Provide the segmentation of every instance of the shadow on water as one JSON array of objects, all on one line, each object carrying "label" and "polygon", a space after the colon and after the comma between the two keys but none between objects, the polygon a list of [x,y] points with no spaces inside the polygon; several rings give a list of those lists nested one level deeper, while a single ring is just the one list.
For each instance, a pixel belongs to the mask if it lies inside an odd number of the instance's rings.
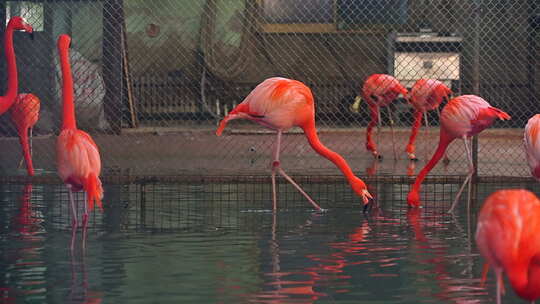
[{"label": "shadow on water", "polygon": [[[324,213],[313,212],[303,197],[287,185],[279,184],[278,213],[271,212],[271,189],[269,185],[253,183],[157,184],[107,185],[103,213],[94,211],[90,217],[86,251],[78,241],[73,253],[69,249],[71,224],[66,191],[62,185],[5,184],[0,186],[0,300],[9,303],[99,303],[103,302],[156,303],[176,302],[195,303],[369,303],[377,301],[387,303],[489,303],[494,299],[494,281],[491,276],[485,288],[479,282],[482,265],[474,240],[475,222],[478,207],[489,194],[500,188],[526,188],[538,194],[539,188],[536,183],[506,184],[489,183],[476,185],[470,215],[465,214],[466,196],[462,200],[455,215],[445,213],[459,185],[447,184],[424,185],[423,198],[426,208],[408,211],[405,200],[410,184],[388,183],[373,183],[370,190],[377,195],[379,205],[367,218],[362,214],[360,202],[350,191],[345,183],[321,184],[303,181],[307,189],[328,211]],[[504,300],[515,301],[515,296],[509,288]]]}]

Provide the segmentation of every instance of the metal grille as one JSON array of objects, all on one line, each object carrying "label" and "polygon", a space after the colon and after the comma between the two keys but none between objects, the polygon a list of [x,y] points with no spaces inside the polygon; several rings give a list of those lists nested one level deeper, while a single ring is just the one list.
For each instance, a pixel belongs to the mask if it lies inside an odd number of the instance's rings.
[{"label": "metal grille", "polygon": [[[416,143],[420,160],[412,170],[404,150],[409,136],[413,110],[404,98],[396,101],[389,106],[395,113],[396,142],[400,160],[393,163],[388,118],[384,109],[379,145],[385,160],[375,165],[365,147],[365,129],[369,119],[367,104],[361,103],[356,111],[352,106],[366,77],[375,73],[392,74],[408,88],[418,79],[431,77],[445,82],[456,94],[476,94],[509,113],[513,120],[497,123],[481,134],[474,151],[479,176],[529,176],[522,144],[522,130],[528,119],[539,111],[538,89],[540,85],[539,52],[540,7],[535,0],[506,1],[492,0],[465,1],[421,0],[373,1],[335,0],[173,0],[151,1],[136,0],[40,1],[5,1],[0,4],[0,20],[21,14],[36,30],[34,41],[22,32],[14,33],[20,92],[32,92],[41,99],[40,119],[34,130],[34,166],[47,172],[55,170],[55,137],[59,133],[61,100],[58,58],[55,44],[59,33],[72,35],[71,61],[73,68],[78,126],[92,135],[100,148],[106,175],[128,171],[134,174],[233,174],[239,172],[267,172],[274,138],[272,133],[250,122],[235,121],[228,126],[225,136],[217,138],[214,134],[216,123],[248,94],[259,83],[268,77],[281,76],[301,80],[312,89],[315,97],[317,123],[322,141],[347,159],[354,171],[361,175],[384,174],[415,175],[434,150],[438,137],[438,116],[429,112],[429,127],[426,133],[421,131]],[[323,175],[336,173],[335,166],[311,150],[303,135],[293,129],[285,138],[282,148],[282,163],[288,171]],[[0,118],[0,167],[3,174],[14,175],[21,155],[14,128],[7,114]],[[467,172],[463,143],[456,142],[449,148],[450,164],[446,169],[441,166],[432,174],[461,175]],[[2,56],[0,68],[2,89],[6,88],[5,60]],[[4,34],[6,22],[1,22],[1,29]]]}]

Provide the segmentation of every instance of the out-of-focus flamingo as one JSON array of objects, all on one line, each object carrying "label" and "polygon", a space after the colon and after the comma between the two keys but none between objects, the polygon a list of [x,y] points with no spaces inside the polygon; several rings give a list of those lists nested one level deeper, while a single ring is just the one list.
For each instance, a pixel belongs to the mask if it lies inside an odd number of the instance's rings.
[{"label": "out-of-focus flamingo", "polygon": [[0,115],[5,113],[14,103],[18,92],[18,76],[13,41],[13,32],[16,30],[20,30],[33,34],[33,28],[28,24],[19,16],[13,16],[8,23],[4,36],[4,48],[7,67],[7,89],[6,94],[0,97]]},{"label": "out-of-focus flamingo", "polygon": [[83,245],[85,244],[86,232],[88,217],[88,209],[92,210],[95,202],[101,210],[102,206],[103,189],[99,177],[101,169],[101,162],[98,148],[91,136],[87,133],[77,129],[75,115],[75,109],[73,97],[73,82],[68,54],[71,38],[67,35],[63,34],[59,36],[57,44],[59,54],[62,73],[63,120],[61,132],[57,139],[57,162],[58,174],[67,186],[71,206],[72,220],[72,240],[71,247],[73,250],[75,233],[77,226],[77,216],[76,207],[72,192],[82,190],[85,192],[86,200],[83,205],[84,207],[84,213],[82,217],[83,235]]},{"label": "out-of-focus flamingo", "polygon": [[540,181],[540,114],[536,114],[536,115],[529,119],[527,124],[525,128],[524,137],[524,143],[528,164],[530,168],[532,176]]},{"label": "out-of-focus flamingo", "polygon": [[419,193],[421,184],[425,177],[443,156],[449,144],[454,140],[458,138],[462,138],[464,143],[469,164],[469,171],[465,180],[458,192],[453,202],[449,212],[453,211],[465,186],[470,180],[474,172],[474,165],[472,159],[472,152],[469,146],[469,139],[491,125],[495,119],[507,120],[511,117],[506,113],[499,109],[491,106],[486,100],[474,95],[463,95],[450,100],[447,105],[443,108],[440,121],[440,134],[438,147],[431,159],[419,173],[411,190],[408,195],[407,200],[409,206],[417,208],[420,204],[420,197]]},{"label": "out-of-focus flamingo", "polygon": [[[406,97],[407,93],[407,89],[399,83],[398,79],[386,74],[373,74],[366,79],[362,88],[361,94],[363,99],[367,102],[370,109],[371,119],[368,125],[366,133],[366,149],[372,153],[375,158],[382,158],[377,149],[377,144],[373,141],[372,134],[373,127],[376,125],[380,125],[380,107],[386,107],[401,94]],[[390,123],[392,135],[392,141],[394,156],[397,160],[397,154],[395,144],[392,113],[389,107],[388,111],[390,118]]]},{"label": "out-of-focus flamingo", "polygon": [[320,142],[315,125],[315,112],[314,99],[311,91],[306,85],[299,81],[280,77],[273,77],[262,82],[237,106],[221,121],[216,132],[217,136],[221,135],[228,121],[235,119],[246,119],[251,120],[269,128],[277,131],[277,138],[272,165],[273,210],[277,210],[277,203],[275,179],[276,171],[280,174],[305,196],[308,200],[317,210],[321,210],[320,206],[282,169],[279,158],[282,132],[286,131],[295,125],[302,128],[312,148],[318,153],[331,161],[340,169],[347,179],[354,192],[362,198],[364,205],[364,212],[367,208],[369,200],[372,196],[368,191],[364,182],[354,174],[345,160],[337,153],[327,148]]},{"label": "out-of-focus flamingo", "polygon": [[407,97],[408,100],[415,109],[414,118],[414,123],[413,123],[409,142],[406,148],[406,151],[410,160],[417,160],[415,153],[415,142],[421,122],[422,116],[424,116],[426,131],[429,126],[427,115],[427,111],[438,109],[440,104],[445,100],[448,100],[452,92],[444,83],[434,79],[419,79],[411,88]]},{"label": "out-of-focus flamingo", "polygon": [[[37,123],[39,116],[40,103],[39,98],[32,94],[19,94],[16,99],[10,110],[12,120],[16,127],[23,152],[23,156],[27,167],[27,172],[29,176],[34,176],[34,171],[32,159],[32,132],[33,126]],[[30,141],[28,134],[30,130]]]},{"label": "out-of-focus flamingo", "polygon": [[537,234],[540,229],[540,201],[532,192],[521,189],[512,189],[510,190],[500,190],[490,195],[486,200],[479,214],[476,235],[476,242],[480,252],[494,270],[497,278],[497,304],[501,303],[501,291],[503,283],[502,274],[506,273],[512,287],[519,297],[533,302],[540,297],[540,239]]}]

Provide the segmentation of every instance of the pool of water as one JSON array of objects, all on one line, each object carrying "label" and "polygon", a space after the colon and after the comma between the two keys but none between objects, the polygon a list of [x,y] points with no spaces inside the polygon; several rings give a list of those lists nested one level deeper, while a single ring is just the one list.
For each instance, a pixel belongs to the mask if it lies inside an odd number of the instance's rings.
[{"label": "pool of water", "polygon": [[[477,186],[473,211],[467,215],[464,201],[454,216],[446,212],[456,185],[426,187],[426,207],[416,211],[408,210],[404,201],[409,185],[379,185],[373,190],[379,197],[379,206],[368,216],[363,215],[358,201],[344,184],[310,186],[307,190],[328,210],[323,213],[313,212],[306,201],[287,185],[280,185],[279,211],[271,212],[271,193],[268,184],[219,184],[145,185],[107,185],[105,189],[104,212],[94,211],[90,219],[86,249],[82,247],[81,232],[77,234],[74,251],[70,250],[70,219],[66,191],[62,185],[0,185],[0,297],[4,303],[302,303],[492,303],[496,294],[492,275],[484,287],[480,285],[482,262],[474,242],[476,211],[484,197],[502,185]],[[509,286],[504,300],[508,303],[519,301]],[[538,190],[536,184],[505,186]]]}]

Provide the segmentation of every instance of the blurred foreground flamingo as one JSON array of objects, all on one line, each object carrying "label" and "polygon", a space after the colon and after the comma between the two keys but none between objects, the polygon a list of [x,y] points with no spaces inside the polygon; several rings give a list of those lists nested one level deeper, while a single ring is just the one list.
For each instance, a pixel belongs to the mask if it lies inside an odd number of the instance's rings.
[{"label": "blurred foreground flamingo", "polygon": [[362,198],[365,211],[372,196],[368,191],[364,182],[359,178],[355,176],[346,161],[337,153],[324,146],[319,140],[315,126],[315,111],[314,100],[311,90],[302,82],[290,79],[278,77],[273,77],[262,82],[237,106],[222,120],[216,132],[217,137],[221,135],[228,121],[235,119],[246,119],[254,121],[264,126],[277,131],[277,138],[272,165],[272,169],[273,209],[276,210],[277,206],[276,188],[275,179],[276,171],[280,174],[305,196],[308,201],[318,210],[322,210],[318,204],[282,169],[279,158],[282,132],[286,131],[295,125],[302,128],[312,148],[318,153],[331,161],[340,169],[347,179],[354,192]]},{"label": "blurred foreground flamingo", "polygon": [[21,17],[17,16],[13,16],[8,23],[4,36],[4,49],[7,67],[7,90],[5,95],[0,97],[0,115],[6,112],[14,103],[18,92],[18,76],[13,41],[13,32],[16,30],[21,30],[33,34],[33,28],[29,24],[25,23]]},{"label": "blurred foreground flamingo", "polygon": [[497,303],[501,304],[501,295],[504,291],[502,273],[506,273],[512,287],[518,296],[529,301],[533,301],[540,298],[540,238],[537,234],[540,230],[540,201],[532,192],[521,189],[514,189],[510,190],[500,190],[490,195],[486,200],[479,214],[476,235],[476,242],[480,252],[487,261],[486,270],[488,265],[494,268],[497,282]]},{"label": "blurred foreground flamingo", "polygon": [[[27,172],[29,176],[34,176],[34,171],[32,159],[32,134],[33,126],[37,123],[39,116],[40,103],[39,98],[32,94],[18,94],[16,99],[10,110],[12,120],[16,127],[23,152],[23,156],[27,167]],[[30,140],[28,136],[30,130]]]},{"label": "blurred foreground flamingo", "polygon": [[[406,88],[401,85],[397,79],[389,75],[383,74],[373,74],[366,79],[361,92],[362,98],[366,100],[370,109],[371,116],[371,120],[368,125],[366,133],[366,149],[372,153],[375,158],[382,158],[377,149],[377,144],[373,141],[372,134],[373,127],[377,124],[380,128],[380,107],[386,107],[401,94],[406,97],[407,93]],[[394,155],[394,159],[397,159],[397,154],[395,144],[392,113],[388,106],[388,112],[390,119],[390,123],[392,138],[392,142]]]},{"label": "blurred foreground flamingo", "polygon": [[440,121],[440,134],[438,147],[431,159],[419,173],[411,190],[408,195],[407,200],[409,206],[417,208],[420,204],[420,197],[419,193],[421,184],[425,177],[438,162],[445,152],[449,144],[454,140],[458,138],[462,138],[464,143],[469,165],[469,171],[465,180],[458,192],[453,202],[449,212],[453,211],[465,186],[470,180],[474,172],[474,165],[472,159],[472,152],[469,146],[469,139],[491,125],[495,119],[507,120],[511,117],[506,113],[499,109],[491,106],[486,100],[474,95],[463,95],[450,100],[447,105],[443,108]]},{"label": "blurred foreground flamingo", "polygon": [[528,164],[530,168],[532,176],[540,181],[540,114],[536,114],[536,115],[529,119],[527,124],[525,128],[524,137],[524,143]]},{"label": "blurred foreground flamingo", "polygon": [[71,247],[73,250],[75,233],[77,226],[77,211],[72,192],[82,190],[85,192],[84,213],[82,217],[83,235],[83,246],[85,243],[87,222],[88,220],[88,209],[92,210],[95,202],[101,210],[102,204],[103,191],[101,182],[99,178],[101,167],[100,155],[97,146],[90,135],[76,127],[74,100],[73,99],[73,82],[68,54],[71,38],[67,35],[63,34],[59,36],[57,44],[60,60],[62,74],[63,120],[61,132],[57,139],[57,160],[58,174],[67,186],[71,206],[72,220],[72,240]]},{"label": "blurred foreground flamingo", "polygon": [[437,80],[431,79],[419,79],[413,86],[409,92],[407,99],[415,109],[414,118],[414,123],[413,123],[409,142],[406,148],[406,151],[410,160],[417,160],[415,153],[415,142],[421,122],[422,116],[424,116],[426,131],[429,126],[427,116],[427,111],[438,109],[443,100],[447,100],[452,92],[445,84]]}]

